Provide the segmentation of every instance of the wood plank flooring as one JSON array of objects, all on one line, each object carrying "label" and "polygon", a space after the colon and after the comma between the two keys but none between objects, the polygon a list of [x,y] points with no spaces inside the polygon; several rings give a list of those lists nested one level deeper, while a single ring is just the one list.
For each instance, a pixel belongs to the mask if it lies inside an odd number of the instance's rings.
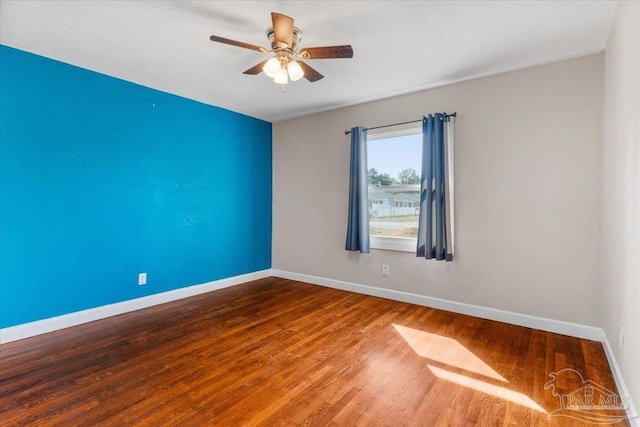
[{"label": "wood plank flooring", "polygon": [[[572,370],[559,373],[553,387],[545,388],[551,373],[570,367],[595,384],[617,392],[600,343],[352,293],[276,278],[269,278],[0,346],[0,425],[115,426],[145,425],[163,426],[588,426],[585,422],[559,414],[560,400],[553,393],[566,394],[583,386]],[[596,417],[622,415],[623,411],[603,410],[588,413]],[[609,425],[630,425],[624,420]]]}]

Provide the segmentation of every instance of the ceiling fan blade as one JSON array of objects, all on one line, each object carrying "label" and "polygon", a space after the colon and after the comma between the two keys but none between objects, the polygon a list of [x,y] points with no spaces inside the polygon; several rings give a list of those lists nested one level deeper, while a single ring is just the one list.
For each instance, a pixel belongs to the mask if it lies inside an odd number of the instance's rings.
[{"label": "ceiling fan blade", "polygon": [[265,60],[247,70],[243,72],[243,74],[254,75],[256,75],[263,71],[264,66],[268,60]]},{"label": "ceiling fan blade", "polygon": [[312,47],[302,49],[300,53],[301,56],[307,59],[315,59],[338,58],[353,58],[353,50],[351,45],[340,45],[338,46]]},{"label": "ceiling fan blade", "polygon": [[301,67],[304,72],[304,76],[308,81],[313,82],[317,81],[323,78],[324,76],[311,67],[309,66],[305,63],[300,61],[296,61]]},{"label": "ceiling fan blade", "polygon": [[265,48],[255,45],[238,41],[217,36],[211,34],[210,39],[212,41],[222,43],[235,46],[258,51],[262,52],[266,52]]},{"label": "ceiling fan blade", "polygon": [[294,20],[287,16],[275,12],[271,12],[275,44],[281,45],[283,43],[287,45],[283,47],[291,48],[293,45],[293,36]]}]

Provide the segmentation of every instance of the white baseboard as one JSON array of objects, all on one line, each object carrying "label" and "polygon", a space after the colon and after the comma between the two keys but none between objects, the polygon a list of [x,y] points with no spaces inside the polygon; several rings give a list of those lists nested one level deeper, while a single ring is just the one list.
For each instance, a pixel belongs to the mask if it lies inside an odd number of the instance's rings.
[{"label": "white baseboard", "polygon": [[363,294],[440,309],[457,313],[541,330],[596,341],[601,341],[603,332],[601,328],[583,325],[491,308],[399,291],[314,276],[274,269],[272,271],[274,276]]},{"label": "white baseboard", "polygon": [[260,271],[236,276],[196,285],[186,287],[125,301],[71,313],[15,326],[0,329],[0,344],[6,343],[50,332],[109,317],[185,298],[212,291],[233,286],[251,281],[273,276],[271,268]]},{"label": "white baseboard", "polygon": [[621,372],[614,355],[613,350],[605,332],[603,329],[602,334],[601,341],[613,375],[620,397],[624,399],[628,404],[626,411],[626,413],[632,427],[640,427],[640,420],[636,410]]}]

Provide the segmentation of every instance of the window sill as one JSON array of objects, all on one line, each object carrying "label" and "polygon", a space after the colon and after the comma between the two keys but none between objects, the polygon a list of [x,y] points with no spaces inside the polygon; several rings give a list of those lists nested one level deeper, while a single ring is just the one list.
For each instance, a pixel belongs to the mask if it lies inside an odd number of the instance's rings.
[{"label": "window sill", "polygon": [[382,236],[370,236],[370,249],[377,249],[394,251],[409,252],[415,253],[417,245],[417,239],[413,238],[394,237]]}]

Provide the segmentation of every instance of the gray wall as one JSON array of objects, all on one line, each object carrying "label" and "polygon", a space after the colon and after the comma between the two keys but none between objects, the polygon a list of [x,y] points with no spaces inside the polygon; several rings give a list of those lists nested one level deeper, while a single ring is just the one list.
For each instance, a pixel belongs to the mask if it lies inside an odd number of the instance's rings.
[{"label": "gray wall", "polygon": [[[640,398],[640,171],[640,50],[640,2],[621,2],[616,21],[605,51],[605,84],[603,162],[604,193],[603,202],[603,326],[610,341],[631,395],[637,405]],[[620,342],[620,327],[624,327],[625,335],[624,348]]]},{"label": "gray wall", "polygon": [[[522,313],[595,326],[601,326],[601,167],[603,54],[599,54],[480,79],[273,124],[273,268]],[[422,114],[440,111],[456,112],[456,256],[453,263],[420,260],[410,253],[373,250],[369,256],[344,251],[347,209],[349,140],[343,131],[355,125],[373,126],[421,118]],[[382,263],[390,264],[390,276],[381,276]]]}]

